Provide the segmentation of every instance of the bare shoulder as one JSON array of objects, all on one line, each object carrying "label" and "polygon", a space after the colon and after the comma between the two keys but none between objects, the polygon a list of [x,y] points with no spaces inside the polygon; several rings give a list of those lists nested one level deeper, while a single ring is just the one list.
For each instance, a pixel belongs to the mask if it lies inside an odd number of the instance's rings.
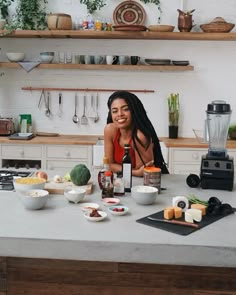
[{"label": "bare shoulder", "polygon": [[147,140],[144,134],[139,130],[137,132],[137,136],[140,140],[142,142],[145,144],[147,143]]},{"label": "bare shoulder", "polygon": [[107,124],[104,128],[104,135],[110,137],[114,137],[117,131],[117,129],[115,125],[113,124],[115,123],[111,123]]}]

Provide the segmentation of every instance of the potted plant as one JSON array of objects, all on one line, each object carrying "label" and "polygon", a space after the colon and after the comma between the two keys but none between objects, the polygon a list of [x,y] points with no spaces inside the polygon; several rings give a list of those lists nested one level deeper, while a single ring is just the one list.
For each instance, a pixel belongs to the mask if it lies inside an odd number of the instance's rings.
[{"label": "potted plant", "polygon": [[12,3],[15,0],[0,0],[0,29],[3,29],[5,25],[7,22],[6,20],[9,14],[8,12],[8,8]]},{"label": "potted plant", "polygon": [[228,131],[228,135],[230,139],[235,140],[236,138],[236,123],[234,123],[230,125]]},{"label": "potted plant", "polygon": [[169,124],[169,138],[177,138],[178,136],[178,131],[179,113],[179,94],[177,93],[178,94],[171,93],[169,97],[168,98],[168,106]]},{"label": "potted plant", "polygon": [[84,4],[88,7],[87,8],[89,14],[93,14],[96,10],[99,10],[106,5],[105,0],[80,0],[81,5],[82,4]]}]

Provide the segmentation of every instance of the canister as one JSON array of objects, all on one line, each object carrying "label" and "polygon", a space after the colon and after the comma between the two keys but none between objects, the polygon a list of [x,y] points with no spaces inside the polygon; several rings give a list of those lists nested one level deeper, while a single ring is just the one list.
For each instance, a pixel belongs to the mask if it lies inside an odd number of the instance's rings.
[{"label": "canister", "polygon": [[161,190],[161,169],[157,167],[149,166],[144,168],[144,185],[156,187],[158,190],[158,194],[160,194]]}]

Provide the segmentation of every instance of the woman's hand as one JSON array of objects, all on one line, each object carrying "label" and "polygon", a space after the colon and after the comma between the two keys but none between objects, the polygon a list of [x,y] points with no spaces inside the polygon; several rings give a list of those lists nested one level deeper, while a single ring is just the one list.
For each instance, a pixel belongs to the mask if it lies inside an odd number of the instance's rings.
[{"label": "woman's hand", "polygon": [[142,177],[144,173],[144,168],[149,166],[153,166],[154,162],[154,160],[152,160],[146,163],[146,164],[141,166],[141,167],[137,169],[133,169],[132,172],[132,174],[133,176]]}]

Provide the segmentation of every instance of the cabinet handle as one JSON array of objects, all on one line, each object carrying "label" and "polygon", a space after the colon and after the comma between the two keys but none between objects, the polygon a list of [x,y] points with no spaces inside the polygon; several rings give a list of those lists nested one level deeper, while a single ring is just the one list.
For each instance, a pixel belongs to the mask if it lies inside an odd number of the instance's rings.
[{"label": "cabinet handle", "polygon": [[71,151],[67,150],[65,152],[66,157],[70,157],[70,152]]},{"label": "cabinet handle", "polygon": [[193,153],[192,156],[193,159],[198,160],[199,159],[199,155],[197,153]]}]

